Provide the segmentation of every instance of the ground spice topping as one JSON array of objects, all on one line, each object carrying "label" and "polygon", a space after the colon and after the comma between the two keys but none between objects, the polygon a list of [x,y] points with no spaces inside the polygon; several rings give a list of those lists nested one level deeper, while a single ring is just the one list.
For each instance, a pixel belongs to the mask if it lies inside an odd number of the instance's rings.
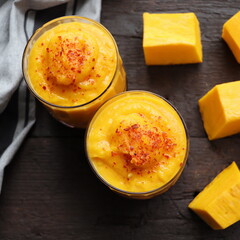
[{"label": "ground spice topping", "polygon": [[72,34],[54,36],[51,40],[46,48],[46,57],[48,68],[46,68],[45,74],[55,81],[57,84],[64,85],[68,85],[73,84],[84,81],[89,74],[94,68],[95,63],[92,60],[92,56],[96,56],[97,48],[95,44],[91,45],[85,39],[84,41],[81,31],[76,35],[70,35]]},{"label": "ground spice topping", "polygon": [[[145,120],[143,124],[136,123],[129,125],[125,125],[124,120],[115,131],[115,136],[112,137],[115,142],[117,138],[118,145],[117,143],[118,154],[122,154],[125,160],[125,168],[127,168],[131,171],[136,171],[140,174],[142,170],[150,172],[155,170],[155,168],[162,164],[170,158],[175,156],[176,154],[174,151],[176,144],[173,138],[170,138],[168,133],[162,130],[157,122],[159,122],[159,117],[155,123]],[[117,153],[113,151],[112,156],[118,155]],[[139,115],[144,118],[143,114]]]}]

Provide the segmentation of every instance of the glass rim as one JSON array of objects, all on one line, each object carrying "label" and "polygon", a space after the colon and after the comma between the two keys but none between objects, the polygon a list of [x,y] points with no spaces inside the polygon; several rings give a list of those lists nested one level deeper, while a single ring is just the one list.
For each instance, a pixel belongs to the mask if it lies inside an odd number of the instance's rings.
[{"label": "glass rim", "polygon": [[[78,16],[73,15],[71,16],[65,16],[53,19],[44,24],[34,32],[27,42],[27,43],[24,49],[22,59],[22,69],[23,77],[29,89],[38,100],[52,107],[63,109],[73,109],[89,105],[90,104],[100,98],[111,86],[112,85],[118,71],[119,65],[119,56],[120,58],[118,47],[115,40],[109,30],[106,28],[100,23],[93,20],[89,18]],[[48,102],[48,101],[43,98],[35,91],[30,82],[30,78],[28,75],[27,62],[26,64],[27,53],[28,49],[32,46],[29,45],[36,39],[34,39],[37,35],[38,34],[47,27],[53,25],[55,26],[50,27],[47,31],[51,29],[56,26],[54,25],[57,21],[61,21],[62,20],[71,20],[66,22],[82,22],[79,20],[82,20],[86,22],[90,22],[91,24],[95,25],[105,32],[110,38],[112,41],[115,49],[116,59],[116,63],[114,73],[111,80],[104,90],[97,96],[89,101],[86,102],[81,104],[70,106],[64,106]],[[65,22],[61,22],[58,24],[67,23]],[[70,21],[72,20],[77,20],[75,21]],[[42,34],[37,38],[38,39]]]},{"label": "glass rim", "polygon": [[[86,130],[85,135],[85,149],[88,161],[89,164],[96,176],[108,187],[118,193],[125,196],[132,198],[136,197],[137,198],[143,196],[150,197],[155,194],[160,194],[164,192],[170,188],[171,186],[175,184],[175,183],[181,175],[186,165],[188,159],[190,147],[190,139],[188,130],[185,122],[182,116],[176,107],[168,100],[162,96],[153,92],[144,90],[130,90],[123,92],[116,95],[109,99],[103,104],[101,106],[94,115],[89,124]],[[181,166],[177,172],[168,182],[161,186],[152,190],[141,192],[133,192],[121,189],[117,187],[116,187],[109,183],[99,174],[94,165],[91,161],[87,150],[87,141],[89,134],[91,125],[92,125],[95,120],[96,116],[101,112],[102,108],[104,108],[106,104],[112,101],[116,98],[122,95],[130,94],[134,94],[135,93],[144,93],[148,94],[153,95],[161,99],[170,105],[175,111],[179,117],[183,125],[185,131],[186,141],[186,149],[184,159]]]}]

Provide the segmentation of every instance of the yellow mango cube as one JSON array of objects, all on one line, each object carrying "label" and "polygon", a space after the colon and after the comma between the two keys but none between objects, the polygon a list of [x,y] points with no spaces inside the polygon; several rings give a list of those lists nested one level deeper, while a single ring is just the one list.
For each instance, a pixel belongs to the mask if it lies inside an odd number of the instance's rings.
[{"label": "yellow mango cube", "polygon": [[209,140],[212,140],[232,135],[240,132],[240,81],[233,82],[225,83],[217,85],[204,95],[199,101],[199,106],[203,121],[204,127],[208,136]]},{"label": "yellow mango cube", "polygon": [[222,34],[222,38],[225,40],[235,57],[238,63],[240,63],[240,11],[237,13],[226,22],[223,26]]},{"label": "yellow mango cube", "polygon": [[199,23],[197,18],[194,13],[181,13],[159,14],[143,13],[143,47],[146,65],[163,65],[178,64],[197,63],[202,62],[202,49],[200,31]]},{"label": "yellow mango cube", "polygon": [[228,227],[236,222],[240,220],[240,172],[235,162],[231,164],[215,177],[213,181],[205,187],[203,191],[199,193],[189,205],[189,208],[193,210],[197,214],[207,223],[214,229],[224,229]]}]

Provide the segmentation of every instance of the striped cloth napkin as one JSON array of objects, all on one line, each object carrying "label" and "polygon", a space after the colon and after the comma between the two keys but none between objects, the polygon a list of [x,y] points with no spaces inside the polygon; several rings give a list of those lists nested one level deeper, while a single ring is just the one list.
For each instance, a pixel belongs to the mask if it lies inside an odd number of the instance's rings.
[{"label": "striped cloth napkin", "polygon": [[97,21],[100,21],[101,4],[101,0],[0,0],[0,53],[0,141],[0,192],[1,189],[5,167],[11,160],[23,141],[29,131],[35,122],[35,99],[29,92],[23,79],[22,70],[22,55],[27,41],[34,31],[46,22],[58,17],[66,15],[76,15],[90,18]]}]

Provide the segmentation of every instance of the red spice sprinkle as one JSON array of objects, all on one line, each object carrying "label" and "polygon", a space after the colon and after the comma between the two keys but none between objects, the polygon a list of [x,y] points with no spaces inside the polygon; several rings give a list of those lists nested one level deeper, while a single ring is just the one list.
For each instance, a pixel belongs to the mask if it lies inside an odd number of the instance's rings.
[{"label": "red spice sprinkle", "polygon": [[46,86],[41,87],[44,89],[42,90],[46,90]]},{"label": "red spice sprinkle", "polygon": [[164,153],[162,154],[165,158],[169,159],[170,157],[170,155]]},{"label": "red spice sprinkle", "polygon": [[94,63],[95,59],[95,58],[93,58],[92,60]]},{"label": "red spice sprinkle", "polygon": [[41,43],[41,46],[44,46],[44,43]]},{"label": "red spice sprinkle", "polygon": [[111,154],[112,158],[113,157],[117,155],[119,154],[117,153],[112,151]]},{"label": "red spice sprinkle", "polygon": [[182,161],[180,164],[180,167],[184,166],[183,165]]},{"label": "red spice sprinkle", "polygon": [[102,77],[98,74],[96,74],[96,77]]},{"label": "red spice sprinkle", "polygon": [[[94,59],[89,57],[88,58],[87,53],[91,54],[91,52],[89,52],[89,47],[87,44],[78,42],[78,37],[77,37],[73,39],[66,39],[59,35],[59,36],[56,37],[59,39],[58,45],[54,54],[50,56],[51,60],[54,65],[55,72],[56,73],[52,75],[57,79],[58,79],[58,75],[64,75],[68,74],[68,78],[72,79],[77,80],[77,74],[80,74],[83,66],[84,66],[84,62],[90,58],[90,61]],[[63,56],[65,57],[68,62],[68,66],[65,66],[63,60]],[[47,47],[45,52],[53,52],[53,50],[52,49]],[[46,71],[47,75],[51,75],[50,69],[46,69]],[[95,57],[94,60],[95,62]]]},{"label": "red spice sprinkle", "polygon": [[140,127],[140,125],[139,124],[135,124],[131,126],[133,128],[131,129],[136,129]]},{"label": "red spice sprinkle", "polygon": [[119,135],[121,135],[123,133],[117,128],[115,132]]},{"label": "red spice sprinkle", "polygon": [[[143,171],[154,171],[155,168],[162,164],[159,160],[159,156],[169,159],[175,153],[174,149],[176,145],[174,141],[169,137],[167,132],[162,132],[160,128],[153,126],[153,127],[147,123],[142,125],[138,124],[133,124],[129,126],[124,126],[121,124],[125,121],[122,121],[120,126],[114,131],[118,136],[118,142],[121,144],[117,145],[118,152],[120,152],[125,160],[126,164],[126,168],[132,172],[134,168],[136,173],[138,170],[137,174],[142,174]],[[114,135],[113,138],[114,141]]]}]

